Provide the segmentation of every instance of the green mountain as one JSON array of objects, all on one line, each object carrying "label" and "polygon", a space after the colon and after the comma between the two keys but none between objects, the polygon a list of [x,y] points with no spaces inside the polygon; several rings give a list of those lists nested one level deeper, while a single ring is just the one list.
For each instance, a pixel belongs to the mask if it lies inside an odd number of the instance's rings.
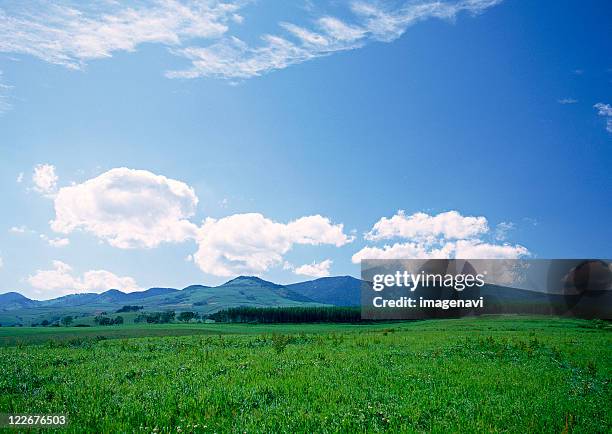
[{"label": "green mountain", "polygon": [[320,278],[315,280],[286,285],[287,288],[300,294],[305,297],[320,303],[341,306],[360,306],[360,301],[361,285],[362,281],[350,276],[340,276],[338,277],[328,277]]},{"label": "green mountain", "polygon": [[[73,294],[46,301],[31,300],[15,292],[0,295],[0,325],[7,325],[39,323],[45,319],[52,322],[68,314],[77,318],[107,313],[112,314],[125,305],[134,305],[143,306],[143,311],[160,311],[164,310],[191,311],[208,314],[230,307],[245,306],[259,307],[282,306],[313,306],[327,304],[334,304],[312,299],[298,290],[302,288],[279,285],[253,276],[240,276],[216,287],[192,285],[180,290],[172,288],[151,288],[145,291],[127,293],[114,289],[98,294],[91,293]],[[340,284],[334,284],[335,291],[342,291]],[[330,284],[335,281],[331,277]]]},{"label": "green mountain", "polygon": [[[241,276],[215,287],[192,285],[181,290],[172,288],[151,288],[145,291],[126,293],[114,289],[98,294],[93,293],[73,294],[46,301],[31,300],[16,292],[0,294],[0,324],[4,326],[17,324],[28,325],[46,321],[54,322],[67,315],[75,317],[76,323],[103,313],[112,314],[125,305],[140,305],[146,313],[166,310],[183,311],[193,311],[203,314],[210,314],[229,307],[319,306],[324,305],[349,306],[360,306],[362,281],[349,276],[329,277],[287,285],[280,285],[252,276]],[[463,297],[470,298],[485,297],[486,308],[479,313],[521,312],[564,315],[569,314],[586,317],[612,317],[612,291],[592,291],[580,296],[566,296],[491,285],[475,290],[464,290]],[[430,298],[452,298],[452,293],[430,293]]]}]

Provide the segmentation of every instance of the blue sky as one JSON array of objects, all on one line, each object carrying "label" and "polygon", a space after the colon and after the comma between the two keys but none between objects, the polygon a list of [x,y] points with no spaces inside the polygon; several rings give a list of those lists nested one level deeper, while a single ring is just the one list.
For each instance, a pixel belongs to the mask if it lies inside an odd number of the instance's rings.
[{"label": "blue sky", "polygon": [[256,274],[282,284],[327,275],[358,275],[360,257],[607,257],[611,256],[612,66],[609,32],[612,8],[608,1],[529,2],[482,0],[435,2],[282,2],[145,1],[126,4],[106,0],[97,2],[0,2],[0,191],[4,204],[0,219],[0,292],[16,290],[40,300],[76,291],[101,291],[115,286],[128,291],[153,286],[183,287],[193,283],[218,284],[238,274]]}]

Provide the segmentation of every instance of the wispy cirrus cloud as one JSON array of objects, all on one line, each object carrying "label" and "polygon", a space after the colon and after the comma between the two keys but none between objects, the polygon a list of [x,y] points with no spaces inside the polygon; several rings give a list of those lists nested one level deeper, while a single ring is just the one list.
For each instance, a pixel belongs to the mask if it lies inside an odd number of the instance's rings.
[{"label": "wispy cirrus cloud", "polygon": [[9,92],[12,87],[6,84],[3,79],[3,71],[0,70],[0,116],[6,112],[12,109],[12,105],[9,100]]},{"label": "wispy cirrus cloud", "polygon": [[337,52],[355,49],[372,42],[391,42],[403,35],[408,28],[418,22],[429,19],[453,20],[462,12],[478,14],[503,0],[432,0],[410,1],[398,6],[371,1],[352,1],[342,17],[323,14],[314,17],[305,25],[282,21],[272,30],[259,29],[259,43],[253,44],[239,38],[232,31],[231,25],[249,24],[239,13],[250,0],[229,0],[225,2],[214,0],[141,0],[128,7],[119,2],[100,1],[86,4],[67,1],[51,5],[47,2],[19,3],[8,12],[0,8],[0,52],[28,54],[48,62],[79,70],[90,60],[111,57],[116,51],[132,52],[145,43],[159,44],[170,48],[172,53],[189,61],[190,65],[185,68],[167,71],[166,76],[172,78],[214,77],[233,80],[253,77]]},{"label": "wispy cirrus cloud", "polygon": [[81,69],[88,60],[111,57],[115,51],[135,51],[140,44],[155,43],[171,46],[180,45],[193,38],[217,38],[228,30],[228,22],[241,20],[237,13],[244,1],[225,3],[217,1],[195,0],[182,1],[174,0],[137,1],[131,6],[126,6],[120,2],[101,1],[84,3],[64,1],[53,4],[41,2],[16,3],[9,13],[0,8],[0,52],[28,54],[48,62],[76,69]]},{"label": "wispy cirrus cloud", "polygon": [[286,34],[263,34],[260,45],[252,46],[234,36],[225,37],[220,41],[206,47],[190,47],[173,50],[175,54],[186,57],[193,64],[190,68],[166,72],[166,76],[173,78],[219,77],[230,79],[243,79],[257,76],[337,52],[355,49],[372,42],[392,42],[404,34],[409,27],[421,21],[433,18],[452,20],[461,12],[477,14],[501,2],[501,0],[467,0],[451,2],[432,1],[410,2],[398,8],[380,6],[378,3],[359,1],[351,3],[349,20],[330,16],[323,16],[317,19],[308,27],[282,22],[280,26]]}]

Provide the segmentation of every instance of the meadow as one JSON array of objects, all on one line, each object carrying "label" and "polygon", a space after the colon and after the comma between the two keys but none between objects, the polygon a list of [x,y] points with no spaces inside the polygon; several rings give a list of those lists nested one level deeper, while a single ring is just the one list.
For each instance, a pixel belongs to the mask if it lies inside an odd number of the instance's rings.
[{"label": "meadow", "polygon": [[416,432],[610,432],[612,428],[612,334],[607,323],[582,320],[512,316],[376,324],[279,324],[275,325],[235,324],[133,325],[81,328],[0,328],[0,413],[66,413],[69,419],[68,432],[366,432],[389,431]]}]

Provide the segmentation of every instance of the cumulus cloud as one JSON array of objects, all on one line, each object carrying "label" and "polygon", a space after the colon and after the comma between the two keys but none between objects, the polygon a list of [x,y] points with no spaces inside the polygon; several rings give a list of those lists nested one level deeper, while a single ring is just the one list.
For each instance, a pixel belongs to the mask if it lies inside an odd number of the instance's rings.
[{"label": "cumulus cloud", "polygon": [[80,276],[75,276],[72,267],[61,261],[55,260],[52,262],[53,268],[49,270],[38,270],[32,275],[28,277],[28,283],[35,289],[38,294],[50,297],[60,296],[73,293],[92,292],[98,293],[111,289],[118,289],[125,292],[129,292],[141,290],[133,278],[129,277],[120,277],[111,272],[104,270],[91,270],[84,273]]},{"label": "cumulus cloud", "polygon": [[499,239],[501,231],[505,239],[505,233],[513,227],[512,223],[504,222],[497,226],[496,231],[491,235],[487,219],[483,217],[462,216],[458,211],[450,211],[433,216],[423,213],[416,213],[407,217],[404,212],[399,211],[391,218],[382,217],[364,237],[367,241],[375,241],[395,239],[403,240],[381,246],[366,246],[352,256],[352,262],[357,263],[365,259],[442,259],[449,258],[472,259],[508,259],[530,255],[529,250],[521,245],[501,244],[486,240],[487,236]]},{"label": "cumulus cloud", "polygon": [[32,177],[32,181],[34,185],[34,190],[42,194],[47,195],[52,195],[55,191],[57,187],[58,176],[56,175],[54,166],[50,164],[38,164],[34,169]]},{"label": "cumulus cloud", "polygon": [[159,44],[170,48],[171,52],[190,61],[191,65],[186,68],[167,72],[167,77],[219,77],[227,79],[240,79],[252,77],[336,52],[354,49],[376,41],[390,42],[398,38],[413,24],[428,19],[454,20],[461,11],[476,14],[497,4],[502,0],[420,0],[386,4],[376,1],[351,1],[342,19],[325,13],[304,24],[281,22],[271,31],[260,35],[258,44],[249,44],[230,32],[232,24],[241,25],[243,18],[238,13],[250,0],[229,0],[225,2],[210,0],[142,0],[127,6],[121,2],[99,0],[94,2],[65,2],[54,4],[47,2],[17,2],[0,10],[0,51],[31,55],[48,62],[79,70],[90,60],[110,57],[116,52],[132,52],[145,43]]},{"label": "cumulus cloud", "polygon": [[230,276],[238,274],[260,274],[273,267],[283,264],[283,257],[295,244],[316,245],[323,244],[341,246],[351,242],[353,237],[345,235],[342,224],[333,224],[328,218],[318,215],[303,217],[285,224],[273,221],[258,213],[234,214],[220,219],[206,218],[198,234],[198,249],[193,256],[193,261],[206,273],[221,276]]},{"label": "cumulus cloud", "polygon": [[371,241],[375,241],[394,238],[423,239],[442,237],[452,239],[468,238],[479,235],[488,231],[487,221],[485,217],[465,217],[456,211],[451,211],[432,216],[421,212],[406,216],[404,210],[399,210],[397,214],[389,218],[383,217],[374,225],[371,231],[365,234],[364,239]]},{"label": "cumulus cloud", "polygon": [[606,131],[612,133],[612,105],[602,103],[598,103],[593,106],[597,111],[597,115],[604,117],[606,121]]},{"label": "cumulus cloud", "polygon": [[14,226],[9,229],[9,232],[16,234],[23,234],[30,231],[28,229],[25,225],[21,225],[19,226]]},{"label": "cumulus cloud", "polygon": [[299,266],[294,269],[294,274],[318,278],[330,276],[330,268],[333,261],[329,259],[327,259],[320,262],[313,262],[310,264],[306,264]]},{"label": "cumulus cloud", "polygon": [[24,174],[23,172],[20,172],[17,177],[16,180],[17,183],[21,183],[23,182]]},{"label": "cumulus cloud", "polygon": [[506,243],[502,244],[495,244],[479,241],[481,240],[459,240],[455,243],[454,252],[454,258],[469,259],[473,258],[478,259],[512,259],[527,256],[529,255],[529,250],[523,246],[519,245],[511,245]]},{"label": "cumulus cloud", "polygon": [[135,1],[130,7],[121,2],[97,1],[85,3],[16,2],[9,12],[0,8],[0,52],[11,52],[31,55],[48,62],[76,69],[82,68],[87,60],[111,57],[114,52],[121,51],[131,52],[144,43],[157,43],[169,46],[177,46],[190,39],[218,37],[227,31],[229,20],[237,21],[236,11],[240,8],[238,3],[233,4],[215,1],[191,0],[186,1],[170,0]]},{"label": "cumulus cloud", "polygon": [[576,99],[572,98],[561,98],[563,99],[558,99],[557,101],[559,104],[566,105],[576,104],[578,102]]},{"label": "cumulus cloud", "polygon": [[90,233],[118,248],[156,247],[163,242],[180,242],[195,236],[197,227],[187,219],[195,214],[198,199],[192,187],[182,182],[146,171],[123,168],[115,168],[82,183],[61,188],[54,199],[55,218],[51,223],[52,229],[57,232],[67,234],[77,230],[82,230]]}]

